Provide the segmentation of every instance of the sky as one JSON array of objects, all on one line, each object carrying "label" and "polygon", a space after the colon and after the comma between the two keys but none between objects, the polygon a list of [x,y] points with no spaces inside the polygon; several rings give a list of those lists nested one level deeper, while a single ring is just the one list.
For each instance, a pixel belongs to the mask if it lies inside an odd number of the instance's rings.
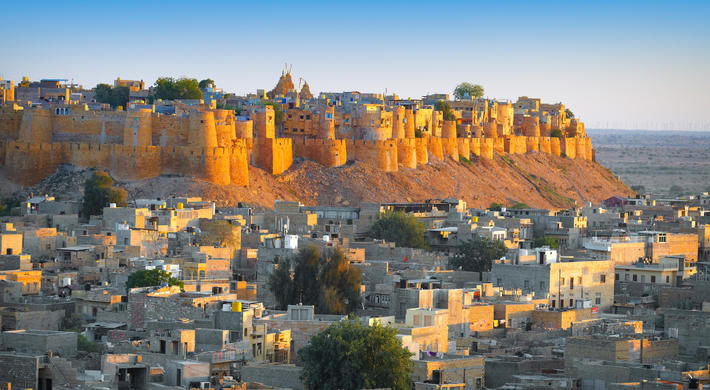
[{"label": "sky", "polygon": [[710,1],[604,1],[584,2],[554,1],[328,1],[119,1],[36,1],[0,3],[0,78],[19,81],[24,75],[35,81],[44,78],[65,78],[87,87],[119,78],[142,79],[150,86],[159,76],[211,78],[225,91],[244,94],[274,87],[286,62],[291,65],[295,83],[304,78],[314,93],[324,91],[394,92],[403,97],[418,98],[429,93],[451,93],[459,81],[483,84],[488,98],[515,100],[519,96],[538,97],[549,103],[563,102],[591,128],[683,130],[710,130]]}]

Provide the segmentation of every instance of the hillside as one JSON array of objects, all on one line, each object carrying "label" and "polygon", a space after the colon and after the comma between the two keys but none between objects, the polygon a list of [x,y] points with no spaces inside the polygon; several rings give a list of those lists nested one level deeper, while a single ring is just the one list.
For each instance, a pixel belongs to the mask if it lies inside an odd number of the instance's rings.
[{"label": "hillside", "polygon": [[[493,160],[475,159],[471,162],[459,163],[451,160],[443,161],[430,157],[430,163],[416,170],[405,168],[393,173],[383,172],[364,162],[349,163],[341,167],[327,168],[309,160],[297,160],[287,172],[277,177],[255,167],[250,167],[250,187],[222,186],[191,178],[163,176],[135,182],[121,182],[116,185],[126,188],[131,198],[179,196],[183,195],[200,196],[217,201],[219,205],[235,205],[239,202],[245,202],[255,206],[272,208],[275,199],[298,200],[308,205],[327,205],[356,206],[362,202],[389,202],[420,201],[433,198],[460,198],[466,200],[470,207],[486,207],[494,202],[510,205],[521,202],[533,207],[550,208],[562,208],[586,201],[597,202],[613,195],[631,194],[631,190],[607,169],[592,161],[563,158],[548,154],[532,154],[496,156]],[[24,189],[6,180],[2,171],[0,177],[3,198],[16,189],[21,196],[30,192],[35,194],[50,193],[61,199],[80,199],[83,188],[83,182],[91,171],[64,166],[34,187]]]}]

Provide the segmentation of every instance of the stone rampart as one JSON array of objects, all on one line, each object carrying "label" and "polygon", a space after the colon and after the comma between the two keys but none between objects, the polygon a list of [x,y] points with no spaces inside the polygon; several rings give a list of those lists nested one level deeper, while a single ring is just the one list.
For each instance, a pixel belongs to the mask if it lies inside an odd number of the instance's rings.
[{"label": "stone rampart", "polygon": [[428,140],[425,138],[415,138],[416,155],[416,159],[418,164],[428,164],[429,159],[428,158],[428,154],[429,150],[428,145]]},{"label": "stone rampart", "polygon": [[539,152],[539,138],[541,137],[525,137],[526,145],[527,152]]},{"label": "stone rampart", "polygon": [[479,157],[481,156],[481,143],[482,139],[477,137],[475,138],[471,138],[469,142],[470,150],[470,154],[474,156]]},{"label": "stone rampart", "polygon": [[72,164],[79,167],[92,167],[106,170],[119,180],[140,180],[158,176],[162,174],[170,174],[195,177],[218,184],[229,184],[248,185],[248,170],[247,149],[244,141],[225,148],[135,146],[111,144],[65,143],[28,143],[11,141],[2,145],[4,164],[10,178],[24,185],[33,185],[55,172],[57,167],[62,164]]},{"label": "stone rampart", "polygon": [[457,138],[457,147],[460,158],[461,157],[466,158],[464,159],[470,160],[471,156],[470,155],[470,148],[471,150],[470,143],[471,138]]},{"label": "stone rampart", "polygon": [[348,159],[368,162],[373,163],[380,169],[387,172],[396,172],[398,169],[397,140],[390,139],[385,141],[376,141],[364,140],[346,141],[348,153]]},{"label": "stone rampart", "polygon": [[274,175],[278,175],[290,168],[293,162],[293,147],[291,138],[255,138],[252,151],[252,158],[255,165],[269,172]]},{"label": "stone rampart", "polygon": [[404,167],[416,169],[417,165],[416,139],[396,139],[397,147],[397,153],[398,163]]},{"label": "stone rampart", "polygon": [[298,157],[306,158],[317,162],[322,165],[328,167],[335,167],[344,165],[347,160],[347,150],[345,140],[325,139],[303,139],[293,141],[294,149],[294,155]]},{"label": "stone rampart", "polygon": [[576,158],[576,143],[575,138],[564,137],[560,139],[561,151],[565,156],[572,159]]},{"label": "stone rampart", "polygon": [[441,141],[443,149],[444,156],[449,157],[457,161],[459,160],[458,144],[456,138],[441,138]]}]

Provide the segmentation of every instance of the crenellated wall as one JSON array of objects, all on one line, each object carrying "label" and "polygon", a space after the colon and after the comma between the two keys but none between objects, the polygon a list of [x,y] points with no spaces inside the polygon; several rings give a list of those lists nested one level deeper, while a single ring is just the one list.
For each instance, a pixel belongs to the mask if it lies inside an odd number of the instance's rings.
[{"label": "crenellated wall", "polygon": [[293,148],[292,139],[288,138],[255,138],[253,143],[252,156],[254,165],[264,169],[274,175],[278,175],[290,168],[293,162]]},{"label": "crenellated wall", "polygon": [[495,147],[494,149],[495,138],[481,138],[481,144],[480,148],[481,152],[481,157],[485,159],[493,159],[494,157]]},{"label": "crenellated wall", "polygon": [[415,138],[416,154],[416,159],[418,164],[426,164],[430,161],[428,157],[429,151],[428,142],[427,138]]},{"label": "crenellated wall", "polygon": [[10,178],[24,185],[33,185],[55,172],[59,164],[71,164],[81,167],[92,167],[106,170],[119,180],[140,180],[167,174],[197,177],[218,184],[227,184],[248,185],[248,170],[247,149],[244,141],[236,143],[232,146],[211,148],[183,147],[135,146],[111,144],[63,143],[30,143],[11,141],[2,144],[4,163]]},{"label": "crenellated wall", "polygon": [[576,143],[574,138],[565,137],[561,138],[560,137],[561,155],[562,153],[567,157],[572,159],[576,158]]},{"label": "crenellated wall", "polygon": [[561,145],[560,138],[555,137],[551,137],[549,138],[550,144],[550,153],[556,156],[561,156],[562,151],[561,149]]},{"label": "crenellated wall", "polygon": [[428,137],[428,142],[429,150],[433,156],[440,160],[444,160],[444,153],[442,143],[442,139],[439,137]]},{"label": "crenellated wall", "polygon": [[539,147],[540,137],[525,137],[526,142],[526,146],[527,152],[539,152]]},{"label": "crenellated wall", "polygon": [[398,163],[403,166],[412,169],[416,169],[417,165],[417,158],[416,139],[396,139],[397,147],[397,153]]},{"label": "crenellated wall", "polygon": [[[393,138],[378,140],[333,140],[331,130],[321,133],[327,138],[309,139],[273,138],[273,111],[270,107],[254,111],[251,120],[238,121],[231,110],[194,111],[185,116],[155,114],[151,110],[100,112],[77,108],[70,110],[15,109],[9,111],[6,106],[0,113],[0,162],[8,167],[8,175],[22,184],[33,184],[54,173],[58,165],[64,164],[105,169],[120,180],[138,180],[165,174],[193,176],[218,184],[249,185],[249,162],[278,176],[292,165],[294,156],[307,158],[329,167],[343,166],[348,160],[368,161],[387,172],[397,171],[399,165],[412,169],[429,162],[429,153],[441,161],[447,156],[458,162],[459,157],[493,159],[495,153],[521,154],[536,152],[589,160],[595,157],[590,138],[583,136],[556,138],[532,136],[500,135],[493,121],[484,123],[484,128],[477,125],[459,135],[454,121],[440,121],[441,137],[424,134],[424,138],[414,138],[415,118],[412,111],[399,106],[393,114]],[[322,127],[330,129],[333,116],[332,108],[328,108],[319,114]],[[539,134],[540,121],[528,118],[524,133]],[[582,123],[572,123],[573,132],[584,134]],[[433,127],[437,119],[430,119],[429,125]],[[486,137],[474,137],[483,131]]]},{"label": "crenellated wall", "polygon": [[398,153],[397,140],[384,140],[386,141],[352,140],[346,140],[346,147],[348,151],[348,160],[358,160],[373,163],[380,169],[386,172],[394,172],[398,171]]},{"label": "crenellated wall", "polygon": [[459,156],[457,140],[456,138],[441,138],[441,141],[443,149],[444,156],[450,157],[456,161],[459,161]]},{"label": "crenellated wall", "polygon": [[471,138],[469,142],[470,150],[470,155],[476,156],[477,157],[481,157],[481,143],[482,139],[480,138]]},{"label": "crenellated wall", "polygon": [[505,152],[505,139],[500,137],[493,139],[493,148],[496,153],[500,154],[504,154]]},{"label": "crenellated wall", "polygon": [[295,156],[309,159],[327,167],[335,167],[344,165],[347,161],[347,150],[345,140],[325,139],[302,139],[293,141],[294,151]]}]

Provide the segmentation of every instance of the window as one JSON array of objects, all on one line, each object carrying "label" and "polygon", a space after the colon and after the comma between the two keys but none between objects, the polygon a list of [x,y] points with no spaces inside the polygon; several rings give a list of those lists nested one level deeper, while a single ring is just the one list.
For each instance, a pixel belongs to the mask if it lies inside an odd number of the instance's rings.
[{"label": "window", "polygon": [[601,303],[601,293],[596,293],[595,302],[596,305],[600,305]]},{"label": "window", "polygon": [[573,290],[574,288],[574,278],[572,277],[570,277],[570,287],[569,285],[570,290]]},{"label": "window", "polygon": [[650,279],[651,283],[656,283],[656,276],[651,276]]},{"label": "window", "polygon": [[606,283],[606,276],[607,275],[603,274],[601,275],[600,276],[600,282],[602,283]]},{"label": "window", "polygon": [[525,289],[529,289],[529,284],[530,286],[529,280],[524,280],[524,287]]},{"label": "window", "polygon": [[620,280],[619,275],[619,273],[616,273],[615,276],[615,280],[618,280],[616,281]]},{"label": "window", "polygon": [[563,278],[561,278],[561,286],[565,286],[565,279]]},{"label": "window", "polygon": [[546,285],[545,281],[541,281],[540,284],[540,290],[544,291],[546,289]]},{"label": "window", "polygon": [[500,286],[498,287],[502,286],[502,279],[500,278],[498,278],[496,282],[496,286]]},{"label": "window", "polygon": [[669,276],[666,276],[666,283],[670,283],[670,281]]},{"label": "window", "polygon": [[632,279],[635,283],[638,279],[636,274],[633,274]]},{"label": "window", "polygon": [[554,308],[555,308],[556,304],[556,300],[552,300],[551,303],[551,307]]},{"label": "window", "polygon": [[569,301],[569,305],[570,307],[574,306],[574,299],[570,299]]}]

